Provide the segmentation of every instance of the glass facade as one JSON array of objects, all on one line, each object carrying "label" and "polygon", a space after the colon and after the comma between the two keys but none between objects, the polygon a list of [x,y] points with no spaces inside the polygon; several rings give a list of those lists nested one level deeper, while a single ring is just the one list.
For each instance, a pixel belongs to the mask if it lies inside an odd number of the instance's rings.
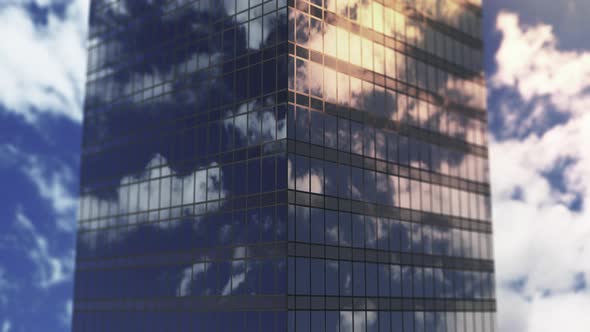
[{"label": "glass facade", "polygon": [[485,81],[482,72],[481,4],[474,0],[296,0],[92,0],[91,5],[87,92],[86,96],[73,325],[73,331],[308,331],[495,332],[495,295],[486,130]]}]

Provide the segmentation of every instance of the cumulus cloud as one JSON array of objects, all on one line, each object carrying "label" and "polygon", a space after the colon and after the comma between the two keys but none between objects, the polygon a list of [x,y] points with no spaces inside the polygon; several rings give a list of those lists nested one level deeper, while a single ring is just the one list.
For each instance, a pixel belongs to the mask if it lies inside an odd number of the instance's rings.
[{"label": "cumulus cloud", "polygon": [[[518,15],[504,12],[499,15],[497,22],[497,27],[503,34],[503,41],[496,55],[499,68],[498,72],[494,75],[491,81],[494,85],[507,85],[516,87],[522,96],[529,101],[535,96],[542,95],[549,95],[556,100],[565,103],[569,97],[577,96],[584,91],[590,78],[590,52],[574,51],[562,51],[558,49],[558,40],[554,34],[552,26],[543,24],[529,27],[519,25]],[[563,107],[567,104],[559,104]]]},{"label": "cumulus cloud", "polygon": [[522,26],[519,22],[517,15],[503,11],[498,17],[496,28],[503,33],[503,40],[496,54],[496,61],[498,65],[498,71],[490,78],[491,88],[512,87],[532,110],[528,112],[516,112],[514,108],[505,103],[501,113],[508,120],[504,129],[510,133],[522,132],[524,129],[547,121],[550,114],[549,108],[554,107],[554,111],[560,112],[569,115],[580,115],[590,107],[590,94],[586,93],[590,79],[590,52],[584,51],[563,51],[558,48],[558,40],[554,34],[552,26],[544,24],[533,26]]},{"label": "cumulus cloud", "polygon": [[36,1],[9,1],[0,8],[0,39],[5,41],[0,46],[0,70],[3,74],[0,78],[0,104],[5,111],[22,116],[28,123],[35,123],[40,115],[45,114],[67,118],[75,122],[80,122],[82,118],[82,105],[84,92],[85,64],[85,47],[87,24],[88,0],[75,0],[67,4],[63,17],[49,10],[46,24],[36,24],[32,15],[22,5],[35,2],[40,7],[50,6],[51,1]]},{"label": "cumulus cloud", "polygon": [[[206,202],[226,198],[227,192],[223,187],[223,171],[215,161],[186,175],[179,174],[169,167],[165,158],[159,154],[155,154],[153,158],[147,163],[144,171],[125,176],[121,179],[115,195],[110,198],[97,197],[93,194],[83,194],[80,199],[81,203],[80,219],[84,221],[91,218],[103,218],[108,225],[115,225],[118,221],[115,214],[122,213],[144,213],[155,209]],[[78,239],[93,250],[104,240],[110,243],[125,241],[127,234],[119,232],[102,232],[99,236],[82,237]],[[151,225],[162,230],[171,230],[178,226],[178,223],[158,222]],[[145,221],[149,218],[145,215],[139,217],[138,221]],[[212,211],[219,207],[211,205],[207,210]],[[195,223],[195,229],[199,227],[200,223]],[[166,165],[159,169],[156,167]]]},{"label": "cumulus cloud", "polygon": [[58,256],[51,252],[47,237],[41,234],[29,218],[19,209],[16,211],[15,224],[20,234],[21,250],[25,250],[29,259],[33,262],[36,268],[36,274],[35,278],[37,286],[44,289],[60,284],[71,279],[74,265],[74,255],[73,250],[63,256]]},{"label": "cumulus cloud", "polygon": [[[222,199],[228,194],[223,188],[223,172],[216,162],[212,162],[208,166],[202,167],[186,175],[180,175],[170,168],[165,158],[159,154],[155,154],[153,158],[147,163],[144,171],[139,173],[125,176],[121,179],[117,191],[116,197],[109,199],[105,199],[89,194],[82,195],[81,200],[84,208],[81,214],[81,219],[96,218],[104,218],[116,213],[131,213],[144,212],[154,209],[186,204],[200,203],[210,200]],[[173,176],[160,179],[160,176],[169,176]],[[163,165],[162,169],[156,168]],[[138,180],[144,181],[138,184]],[[158,227],[168,227],[162,225]]]},{"label": "cumulus cloud", "polygon": [[[590,212],[583,199],[590,194],[590,150],[582,145],[590,139],[590,115],[587,111],[590,99],[590,52],[558,50],[558,39],[553,33],[551,27],[543,24],[529,27],[520,24],[515,14],[503,12],[498,17],[497,28],[504,36],[496,57],[498,71],[490,78],[491,88],[511,91],[506,94],[499,93],[498,98],[513,98],[515,92],[525,106],[529,106],[533,111],[524,115],[519,108],[505,107],[498,110],[506,120],[490,143],[491,178],[494,202],[495,248],[498,282],[498,300],[500,331],[586,331],[588,325],[587,312],[590,305],[590,291],[584,286],[590,273]],[[557,124],[549,122],[551,112],[559,112],[567,115],[566,120]],[[545,124],[544,130],[533,130],[540,122]]]}]

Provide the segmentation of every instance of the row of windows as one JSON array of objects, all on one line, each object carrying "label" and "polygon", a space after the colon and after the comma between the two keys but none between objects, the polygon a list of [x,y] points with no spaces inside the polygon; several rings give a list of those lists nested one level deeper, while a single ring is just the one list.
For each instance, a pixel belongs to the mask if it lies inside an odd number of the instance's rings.
[{"label": "row of windows", "polygon": [[80,270],[76,272],[76,299],[158,298],[194,296],[221,296],[285,294],[298,295],[331,296],[427,298],[472,299],[493,299],[493,273],[489,272],[454,270],[437,268],[331,260],[289,257],[288,263],[283,259],[217,261],[196,263],[191,265],[142,267],[102,270]]},{"label": "row of windows", "polygon": [[[362,26],[383,33],[389,33],[415,46],[419,43],[416,37],[433,28],[419,15],[424,15],[432,20],[437,21],[438,25],[442,23],[448,26],[443,29],[449,35],[449,26],[460,31],[451,31],[450,36],[457,37],[457,32],[468,34],[471,38],[480,39],[481,18],[462,6],[453,2],[456,0],[426,0],[416,1],[412,0],[400,1],[394,1],[380,0],[360,2],[360,4],[355,0],[334,1],[330,0],[307,0],[312,4],[311,12],[315,11],[315,6],[323,7],[327,10]],[[297,6],[300,10],[306,7],[301,0]],[[415,26],[419,25],[425,26],[420,30]]]},{"label": "row of windows", "polygon": [[[83,166],[83,176],[85,184],[103,182],[129,172],[138,171],[131,168],[132,161],[139,159],[153,151],[158,151],[173,165],[185,162],[189,164],[197,157],[204,162],[217,159],[214,155],[287,137],[356,154],[440,173],[444,175],[463,178],[471,181],[486,182],[488,178],[488,166],[486,160],[474,155],[424,142],[412,137],[401,136],[392,131],[374,128],[368,125],[320,112],[313,112],[301,107],[289,107],[288,121],[285,117],[285,107],[281,105],[275,108],[269,107],[244,114],[230,115],[222,120],[210,122],[206,125],[183,129],[190,120],[186,120],[180,129],[173,126],[161,124],[162,135],[154,135],[153,130],[157,129],[150,126],[132,134],[125,130],[126,137],[111,137],[111,142],[103,142],[99,154],[85,154]],[[87,123],[85,144],[87,152],[95,141],[103,136],[99,130]],[[102,167],[101,163],[106,162],[104,155],[118,156],[119,160],[117,166]],[[237,109],[236,114],[245,111],[248,103]],[[462,128],[458,123],[454,128]]]},{"label": "row of windows", "polygon": [[156,162],[149,162],[143,173],[123,177],[117,187],[81,195],[79,220],[95,219],[140,212],[148,212],[154,210],[219,200],[230,197],[258,194],[264,192],[286,189],[287,185],[287,161],[284,154],[278,154],[220,166],[211,163],[210,167],[199,168],[187,174],[179,174],[175,172],[168,166],[157,167]]},{"label": "row of windows", "polygon": [[409,253],[491,260],[493,255],[491,234],[452,228],[446,226],[415,223],[328,210],[289,205],[288,231],[289,241],[331,245],[343,247],[366,248]]},{"label": "row of windows", "polygon": [[[389,88],[385,88],[377,84],[348,75],[314,62],[297,59],[296,75],[290,73],[289,87],[299,93],[307,94],[315,98],[322,98],[328,102],[362,111],[368,112],[376,116],[447,135],[474,144],[485,145],[485,135],[486,123],[479,118],[451,109],[427,102],[405,94],[399,93]],[[450,89],[443,94],[451,99],[467,100],[473,96],[460,86],[456,86],[446,79],[444,84]],[[436,77],[425,81],[436,83]],[[292,69],[293,61],[288,68]],[[294,58],[289,58],[291,62]]]},{"label": "row of windows", "polygon": [[235,312],[172,312],[168,311],[78,312],[74,314],[73,332],[106,332],[140,331],[153,332],[179,330],[198,330],[216,332],[231,332],[235,331],[256,332],[286,331],[293,332],[430,332],[495,332],[495,314],[490,312],[456,312],[392,311],[298,311],[286,312],[259,311]]},{"label": "row of windows", "polygon": [[[138,2],[139,6],[130,4],[125,1],[113,1],[105,6],[100,3],[105,1],[93,1],[90,13],[90,47],[94,46],[100,41],[96,39],[107,39],[111,36],[115,35],[122,30],[130,30],[144,22],[149,22],[156,19],[156,15],[165,21],[181,21],[187,13],[197,16],[203,26],[214,23],[221,26],[228,21],[233,20],[237,24],[262,18],[268,19],[267,15],[272,14],[278,9],[286,7],[286,0],[252,0],[249,6],[248,1],[238,0],[230,0],[221,2],[209,0],[174,0],[161,3],[144,3]],[[190,31],[190,25],[185,25],[182,30],[176,31],[177,36]],[[116,15],[120,20],[115,24],[109,19]],[[167,37],[174,37],[174,29]],[[145,33],[154,32],[159,32],[156,30],[149,30]]]},{"label": "row of windows", "polygon": [[149,150],[153,149],[177,161],[190,160],[196,156],[200,158],[221,153],[282,139],[286,137],[286,105],[260,107],[254,102],[244,103],[233,111],[227,111],[223,114],[218,114],[223,119],[207,121],[206,110],[199,110],[193,113],[191,118],[184,118],[183,110],[177,110],[180,119],[162,118],[169,123],[159,123],[155,122],[140,128],[131,128],[127,131],[122,131],[107,137],[101,132],[100,117],[86,124],[85,141],[85,147],[86,151],[96,148],[107,149],[120,148],[130,145],[135,145],[134,149],[140,149]]},{"label": "row of windows", "polygon": [[[132,104],[132,106],[126,105],[130,112],[141,108],[147,109],[154,104],[160,104],[169,103],[173,96],[172,81],[164,81],[162,76],[147,74],[143,77],[137,76],[130,77],[127,82],[119,81],[115,81],[115,76],[108,73],[109,76],[102,77],[99,79],[87,82],[87,90],[85,104],[85,122],[87,113],[88,123],[86,126],[91,128],[97,121],[97,113],[99,118],[103,110],[115,108],[104,107],[115,102]],[[155,83],[150,87],[140,90],[134,90],[133,83],[137,87],[140,82],[152,81],[152,77]],[[131,70],[124,69],[130,74]]]},{"label": "row of windows", "polygon": [[[466,69],[471,73],[467,76],[477,76],[476,72],[481,71],[481,62],[482,56],[481,51],[474,51],[467,46],[440,34],[429,38],[430,45],[426,48],[427,36],[421,33],[412,35],[413,39],[419,41],[416,49],[412,48],[393,39],[393,34],[384,34],[373,31],[361,30],[356,24],[349,24],[338,17],[329,16],[324,21],[307,16],[301,12],[296,11],[291,16],[290,26],[294,26],[290,41],[296,42],[301,46],[306,47],[344,61],[353,63],[368,70],[377,71],[381,74],[387,65],[391,66],[390,72],[394,72],[395,61],[387,61],[394,56],[384,53],[383,48],[395,53],[398,58],[401,52],[416,57],[428,58],[428,61],[439,63],[443,67],[450,67],[455,71],[462,72]],[[477,77],[474,77],[479,84],[483,86],[483,81]],[[367,49],[359,50],[353,49],[361,46]],[[404,36],[395,38],[404,41]],[[421,29],[418,25],[413,29]],[[408,43],[415,44],[408,39]],[[431,54],[422,53],[425,51]]]},{"label": "row of windows", "polygon": [[[358,261],[385,264],[397,264],[430,268],[459,269],[487,272],[493,272],[493,262],[489,260],[472,259],[428,254],[388,251],[386,242],[385,248],[373,249],[342,247],[322,244],[318,244],[316,240],[312,239],[312,243],[290,242],[286,245],[287,240],[279,234],[275,237],[263,243],[244,244],[245,235],[238,237],[238,244],[228,243],[236,235],[230,234],[220,238],[221,240],[215,248],[194,248],[189,250],[160,252],[147,255],[143,254],[123,257],[124,256],[101,257],[91,258],[77,256],[76,265],[77,270],[114,269],[170,264],[182,265],[197,261],[202,261],[240,259],[265,259],[285,256],[304,257],[321,259]],[[285,230],[277,228],[277,232],[284,234]],[[236,255],[237,249],[241,250],[243,255]],[[253,231],[247,234],[253,238]],[[172,227],[176,227],[176,223],[171,223]],[[258,241],[257,237],[254,241]]]},{"label": "row of windows", "polygon": [[[129,51],[133,56],[118,64],[116,68],[110,67],[108,73],[124,78],[124,82],[115,83],[113,77],[89,84],[87,91],[91,97],[99,94],[109,100],[121,94],[128,94],[144,88],[143,95],[149,97],[172,89],[176,91],[176,84],[170,81],[176,70],[178,75],[221,62],[218,61],[244,52],[238,47],[245,47],[241,38],[245,38],[246,49],[253,41],[268,38],[275,40],[278,34],[273,32],[273,28],[279,27],[283,19],[277,18],[286,16],[286,8],[276,12],[277,2],[271,1],[245,12],[246,20],[237,17],[234,25],[220,33],[220,29],[194,29],[195,25],[188,21],[181,15],[171,22],[161,22],[159,17],[142,18],[132,22],[133,29],[120,29],[121,39],[103,44],[97,51],[90,50],[89,68],[93,68],[100,59],[113,60],[121,59],[120,53]],[[274,60],[264,63],[265,70],[264,81],[262,77],[262,64],[250,71],[250,83],[254,83],[250,89],[251,95],[258,95],[257,90],[274,91],[276,79],[274,74],[277,70]],[[191,35],[187,37],[185,48],[178,49],[176,45],[184,42],[175,40],[173,45],[156,45],[158,41],[171,40],[165,34],[169,31],[191,31]],[[234,85],[232,79],[241,81],[238,88],[242,90],[249,85],[242,84],[244,73],[235,73],[223,79],[229,88],[229,95],[240,95],[231,90]],[[248,12],[259,14],[263,12],[269,14],[248,23]],[[124,12],[140,10],[140,7],[150,7],[146,5],[122,5],[127,7]],[[109,25],[113,22],[110,18],[114,13],[104,14]],[[199,8],[199,3],[195,3],[191,8]],[[207,16],[199,15],[199,19],[207,19]],[[274,51],[274,48],[265,50],[265,59],[268,50]],[[201,10],[213,4],[203,5]],[[244,77],[248,80],[248,69]],[[138,38],[148,38],[139,42]],[[203,34],[208,38],[200,39]],[[216,91],[213,96],[221,95]],[[265,85],[259,89],[256,85]],[[131,17],[138,16],[127,13]],[[132,20],[122,19],[123,22]],[[149,88],[154,85],[158,88]],[[283,1],[281,6],[286,6]]]},{"label": "row of windows", "polygon": [[429,81],[431,81],[430,79]]},{"label": "row of windows", "polygon": [[[246,66],[248,57],[227,61],[221,65],[222,56],[216,55],[209,64],[208,58],[200,54],[187,56],[186,60],[160,71],[155,71],[150,68],[159,64],[170,64],[169,59],[148,59],[138,64],[130,64],[122,63],[118,67],[103,71],[104,75],[93,77],[87,82],[87,113],[92,114],[102,111],[101,105],[123,99],[128,99],[137,102],[162,95],[167,96],[166,101],[170,103],[174,102],[179,104],[182,99],[172,101],[170,93],[174,93],[176,98],[182,94],[194,94],[196,99],[193,103],[213,107],[227,106],[232,103],[242,103],[244,98],[255,97],[273,92],[279,89],[286,88],[287,83],[284,70],[286,58],[280,57],[275,59],[275,52],[266,56],[264,62],[251,63],[250,67],[245,67],[235,70],[238,65],[243,66],[239,60],[246,60]],[[208,67],[200,67],[208,64],[212,65]],[[268,50],[274,51],[274,47]]]},{"label": "row of windows", "polygon": [[[94,92],[101,81],[105,82],[112,81],[116,78],[126,78],[131,81],[127,85],[128,93],[144,88],[148,88],[163,81],[171,81],[175,77],[196,73],[206,77],[208,68],[209,74],[222,73],[226,74],[249,65],[259,64],[262,60],[269,60],[276,56],[277,51],[281,54],[285,48],[284,44],[273,47],[268,47],[261,51],[252,53],[238,58],[233,58],[238,44],[232,43],[223,44],[220,33],[207,40],[193,41],[180,48],[169,45],[162,45],[154,50],[136,51],[142,55],[126,57],[122,61],[114,54],[101,56],[102,61],[117,61],[103,65],[101,69],[88,74],[87,90]],[[265,80],[273,79],[268,71],[265,75]],[[229,32],[224,31],[223,38],[230,38]],[[267,71],[271,69],[269,64],[264,64]],[[116,41],[106,45],[118,45]],[[154,71],[153,66],[161,70]],[[89,61],[97,62],[92,57]],[[238,56],[244,52],[237,52]],[[109,50],[117,48],[112,46]],[[220,39],[212,39],[216,36]],[[134,77],[131,73],[137,73]],[[95,92],[90,96],[96,96]],[[104,83],[100,86],[104,88]]]},{"label": "row of windows", "polygon": [[[488,200],[485,190],[442,178],[431,177],[425,173],[389,168],[383,165],[363,170],[363,162],[333,162],[334,158],[323,160],[292,154],[288,161],[285,154],[267,155],[258,159],[259,154],[249,156],[254,159],[245,160],[249,154],[243,153],[237,159],[242,161],[218,166],[214,161],[207,167],[188,162],[183,166],[176,164],[176,170],[172,170],[167,160],[158,154],[141,171],[118,180],[119,169],[110,169],[112,174],[105,179],[105,171],[96,174],[90,171],[83,176],[86,190],[82,196],[80,214],[82,220],[132,213],[216,200],[230,197],[284,189],[289,184],[290,189],[400,207],[424,210],[439,214],[458,215],[467,218],[486,220]],[[104,181],[111,177],[118,182],[115,189],[113,181]],[[111,199],[98,200],[93,198],[105,196]],[[86,158],[87,165],[97,165],[97,161],[90,164]],[[207,160],[199,160],[199,164],[206,164]],[[131,165],[122,168],[132,170]],[[190,172],[178,171],[185,168]]]},{"label": "row of windows", "polygon": [[451,188],[437,184],[382,173],[327,161],[318,160],[300,156],[290,155],[289,166],[289,189],[326,195],[397,207],[478,220],[490,220],[489,196],[455,188]]},{"label": "row of windows", "polygon": [[222,296],[286,294],[287,267],[285,259],[278,259],[204,262],[181,266],[171,266],[137,267],[125,269],[93,270],[80,270],[76,271],[75,292],[77,299],[157,298],[195,296]]},{"label": "row of windows", "polygon": [[117,219],[111,219],[112,223],[103,223],[99,226],[110,228],[88,231],[78,232],[77,251],[77,257],[81,259],[116,256],[120,257],[160,252],[177,252],[198,249],[232,245],[264,243],[287,240],[286,206],[279,205],[266,207],[193,217],[186,217],[175,220],[165,220],[153,223],[142,223],[126,226],[112,227],[115,225],[126,225],[129,221],[127,216]]},{"label": "row of windows", "polygon": [[[276,116],[272,108],[227,118],[217,122],[212,122],[207,126],[187,129],[168,136],[147,136],[142,134],[138,136],[137,144],[118,146],[114,149],[110,148],[108,155],[117,156],[118,160],[117,166],[101,167],[101,161],[106,163],[105,151],[85,156],[83,167],[83,177],[85,185],[104,183],[110,179],[118,179],[120,175],[133,171],[132,161],[155,150],[167,157],[165,161],[177,166],[182,163],[191,164],[195,156],[199,156],[202,163],[218,158],[206,158],[222,152],[284,138],[285,134],[284,108],[278,107]],[[411,138],[400,136],[393,132],[385,131],[344,119],[335,117],[325,113],[311,112],[298,107],[287,123],[295,128],[290,128],[288,137],[357,154],[436,172],[444,175],[463,178],[473,181],[486,182],[488,178],[487,163],[483,158],[457,151],[453,151]],[[314,160],[313,166],[302,156],[300,167],[293,161],[291,166],[299,170],[297,178],[309,173],[310,166],[320,178],[319,186],[324,187],[323,180],[325,167],[337,167],[328,161]],[[161,172],[157,169],[141,172],[151,175],[147,178],[137,177],[127,183],[144,179],[170,176],[171,170],[165,166]],[[271,160],[266,157],[263,167],[269,170]],[[374,172],[367,179],[386,175]],[[248,165],[256,172],[254,161],[250,161]],[[262,186],[273,185],[262,180]],[[252,181],[259,183],[257,176]],[[320,192],[328,189],[313,189]],[[364,171],[354,168],[356,173]],[[330,185],[336,185],[338,181],[333,181]],[[236,167],[245,169],[246,165]],[[393,195],[386,199],[395,199]],[[260,190],[253,186],[256,192]],[[278,174],[276,181],[280,181]]]},{"label": "row of windows", "polygon": [[453,270],[370,263],[289,257],[288,262],[289,279],[288,286],[288,293],[292,295],[376,297],[434,298],[474,299],[490,299],[494,297],[493,290],[494,278],[493,273],[487,272]]},{"label": "row of windows", "polygon": [[[282,128],[274,129],[267,126],[272,124],[268,122],[276,119],[277,125],[285,121],[285,106],[287,91],[276,93],[275,88],[263,87],[272,92],[259,95],[254,98],[247,98],[249,84],[237,85],[237,77],[225,77],[228,81],[222,82],[214,80],[169,82],[152,88],[158,90],[158,96],[146,95],[149,89],[124,99],[96,107],[87,105],[84,126],[84,152],[99,145],[103,148],[119,144],[130,144],[139,139],[143,141],[154,140],[156,132],[163,140],[168,135],[179,132],[196,131],[198,126],[205,126],[205,132],[209,122],[219,122],[217,131],[221,130],[246,129],[243,116],[234,126],[232,118],[250,112],[255,112],[248,121],[253,132],[267,131],[274,137]],[[141,113],[145,113],[141,120],[141,126],[130,126],[127,122],[121,123],[123,120],[131,122]],[[226,85],[236,90],[230,96],[215,89],[225,89]],[[220,147],[226,149],[233,144],[233,139]],[[212,143],[217,149],[219,142],[214,135]],[[267,119],[263,129],[260,122],[269,116],[273,119]],[[197,96],[196,90],[199,90],[199,100],[186,100]],[[108,136],[104,134],[105,127],[111,128]],[[172,84],[177,85],[172,92]],[[230,133],[232,138],[238,134]],[[224,108],[218,108],[223,102]],[[112,123],[116,121],[117,127]]]},{"label": "row of windows", "polygon": [[[287,131],[287,137],[293,139],[363,156],[437,172],[448,176],[459,177],[473,181],[486,182],[488,178],[487,162],[484,158],[436,144],[426,142],[415,137],[407,137],[390,130],[380,129],[368,124],[337,117],[327,113],[311,111],[303,107],[290,107],[288,108]],[[453,124],[457,132],[468,131],[458,123]],[[485,127],[480,131],[485,134]]]},{"label": "row of windows", "polygon": [[[440,21],[465,33],[468,34],[474,38],[481,39],[481,15],[474,14],[472,10],[465,7],[463,2],[456,0],[428,0],[416,1],[406,0],[405,4],[415,7],[419,12],[436,21]],[[481,7],[481,0],[466,0],[473,5]]]},{"label": "row of windows", "polygon": [[[472,48],[424,24],[419,24],[390,8],[377,8],[383,6],[374,0],[357,6],[357,14],[366,16],[371,7],[378,12],[373,14],[382,21],[385,14],[386,20],[375,26],[369,34],[365,33],[363,37],[359,36],[361,30],[357,24],[348,22],[341,17],[324,14],[328,19],[322,23],[321,12],[318,18],[306,15],[304,12],[295,10],[290,14],[289,33],[289,40],[322,52],[322,43],[324,52],[345,61],[358,62],[358,66],[370,64],[366,69],[373,70],[371,63],[375,55],[374,60],[382,63],[375,63],[375,71],[383,67],[383,61],[387,61],[390,56],[383,57],[382,50],[385,38],[392,44],[394,38],[429,53],[430,58],[436,56],[456,66],[460,66],[472,72],[480,72],[482,68],[482,50]],[[364,50],[354,50],[362,45]],[[370,42],[369,38],[374,39],[375,43]],[[361,26],[367,25],[361,22]],[[303,10],[308,11],[304,6]]]},{"label": "row of windows", "polygon": [[403,208],[480,220],[489,220],[489,197],[471,192],[375,171],[291,154],[288,162],[283,154],[229,164],[198,169],[185,175],[176,174],[167,166],[160,167],[150,162],[146,170],[139,176],[127,176],[123,178],[113,193],[111,188],[104,191],[83,194],[80,201],[80,220],[98,219],[113,216],[153,211],[166,208],[218,200],[243,195],[249,195],[290,188],[289,189],[326,195]]},{"label": "row of windows", "polygon": [[391,312],[383,311],[329,311],[325,312],[319,311],[298,311],[289,312],[287,332],[393,332],[495,332],[495,314],[490,312],[440,312],[406,311],[402,312],[396,311]]},{"label": "row of windows", "polygon": [[[203,168],[212,164],[223,163],[266,155],[284,150],[281,146],[276,146],[272,142],[286,138],[286,114],[284,105],[275,109],[271,107],[241,115],[229,116],[222,120],[210,122],[202,126],[185,129],[168,126],[161,124],[161,128],[147,128],[148,130],[132,133],[122,137],[113,136],[111,141],[99,145],[93,144],[92,139],[104,137],[100,131],[100,124],[88,131],[88,136],[82,167],[82,178],[85,186],[120,185],[119,180],[125,175],[134,173],[141,174],[146,173],[145,164],[137,162],[151,158],[164,158],[165,162],[152,166],[171,165],[175,171],[184,172],[193,171],[197,168]],[[116,164],[111,163],[113,159],[117,160]],[[231,155],[234,150],[235,156]]]},{"label": "row of windows", "polygon": [[[387,79],[388,88],[384,88],[386,78],[382,78],[380,83],[375,85],[373,75],[363,73],[363,69],[351,65],[337,66],[328,64],[322,65],[319,58],[312,61],[290,57],[289,70],[289,88],[316,98],[322,98],[326,101],[345,106],[374,113],[392,120],[400,121],[429,129],[437,123],[429,124],[436,120],[436,114],[441,113],[439,105],[421,106],[427,108],[432,108],[429,113],[426,109],[422,115],[418,111],[419,102],[414,98],[403,100],[406,96],[393,90],[395,86]],[[459,104],[473,107],[484,110],[486,101],[485,88],[477,86],[473,83],[427,65],[418,61],[410,64],[400,64],[404,77],[393,76],[401,82],[414,81],[421,89],[428,88],[432,92]],[[430,130],[442,131],[435,127]],[[405,77],[406,69],[409,76]]]},{"label": "row of windows", "polygon": [[238,331],[251,332],[264,332],[285,331],[287,323],[287,312],[259,311],[249,311],[219,312],[201,312],[183,311],[179,312],[165,311],[101,311],[93,312],[75,311],[72,331],[77,332],[117,332],[140,331],[147,332],[182,331],[232,332]]},{"label": "row of windows", "polygon": [[[182,26],[182,29],[174,29],[173,25],[164,25],[165,31],[153,30],[163,28],[157,25],[151,26],[149,21],[157,19],[153,17],[140,18],[141,22],[135,22],[140,28],[133,29],[134,24],[129,21],[129,28],[119,27],[119,35],[110,36],[110,39],[91,42],[94,46],[89,49],[88,70],[90,77],[100,76],[97,72],[109,67],[130,66],[139,66],[146,63],[161,63],[164,67],[172,64],[179,67],[186,65],[196,68],[205,68],[218,62],[225,57],[233,57],[241,55],[243,51],[250,49],[258,49],[271,47],[283,41],[286,37],[283,32],[277,33],[281,23],[286,20],[286,7],[278,11],[274,10],[261,17],[248,21],[247,14],[244,21],[238,17],[234,25],[222,31],[210,29],[195,30],[189,25]],[[141,40],[141,38],[155,37],[162,44],[160,48],[153,48],[158,45],[151,40]],[[135,57],[136,52],[143,56]],[[121,39],[127,40],[124,44]]]},{"label": "row of windows", "polygon": [[[126,173],[143,170],[133,168],[134,160],[141,159],[153,150],[166,157],[166,162],[172,165],[193,164],[196,159],[204,163],[213,162],[218,154],[279,140],[286,137],[354,154],[450,176],[483,183],[488,181],[488,165],[486,159],[470,154],[421,141],[412,137],[401,136],[394,132],[374,128],[368,125],[333,116],[326,113],[310,112],[306,109],[298,107],[296,112],[289,113],[288,128],[287,132],[284,107],[279,107],[276,114],[272,108],[231,117],[202,126],[177,131],[167,135],[158,136],[141,133],[121,139],[113,138],[111,145],[104,145],[99,152],[85,155],[83,169],[83,176],[86,184],[105,182]],[[116,156],[120,159],[116,167],[101,167],[108,155]]]},{"label": "row of windows", "polygon": [[[202,67],[208,64],[208,63],[202,66],[195,61],[194,60],[202,61],[200,60],[203,59],[209,59],[209,57],[207,56],[203,57],[199,55],[200,56],[194,56],[191,60],[184,62],[180,63],[181,67],[186,68],[192,68],[194,69],[198,67]],[[104,89],[95,89],[91,86],[89,90],[91,92],[95,90],[100,90],[98,91],[106,90]],[[165,91],[165,87],[166,86],[162,87],[162,90]],[[435,80],[429,80],[429,82],[433,81],[437,81]],[[410,69],[414,66],[409,66]],[[108,93],[105,95],[109,95]],[[112,57],[115,58],[117,57]]]},{"label": "row of windows", "polygon": [[[153,223],[146,223],[140,218],[135,219],[130,216],[99,220],[89,223],[81,223],[78,244],[78,254],[79,258],[109,256],[124,256],[152,252],[171,252],[229,245],[252,244],[287,240],[287,228],[290,241],[347,247],[376,249],[397,252],[477,259],[492,259],[493,253],[491,234],[444,226],[409,222],[300,206],[290,206],[288,216],[284,206],[267,207],[191,217],[187,216],[177,220],[163,220]],[[154,217],[165,218],[162,214],[156,212]]]},{"label": "row of windows", "polygon": [[[464,177],[444,175],[439,172],[434,172],[424,169],[423,164],[417,164],[410,167],[382,160],[337,151],[330,148],[298,142],[286,140],[286,148],[289,153],[319,160],[320,163],[318,167],[323,168],[323,162],[329,162],[338,163],[338,165],[349,166],[366,169],[372,171],[376,171],[390,175],[402,176],[407,178],[425,181],[451,188],[455,188],[489,196],[490,190],[486,179],[477,182],[461,179]],[[477,160],[469,159],[475,157],[471,155],[466,155],[461,163],[459,170],[465,170],[468,174],[473,171],[473,168]],[[293,171],[295,168],[295,160],[292,160]],[[316,173],[321,170],[311,170]],[[276,142],[277,145],[283,142],[281,141]],[[468,171],[463,166],[469,167]]]}]

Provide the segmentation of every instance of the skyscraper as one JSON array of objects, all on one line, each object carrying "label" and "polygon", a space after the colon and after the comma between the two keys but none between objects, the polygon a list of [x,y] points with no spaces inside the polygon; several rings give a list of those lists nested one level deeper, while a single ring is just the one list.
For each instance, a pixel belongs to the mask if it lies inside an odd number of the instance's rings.
[{"label": "skyscraper", "polygon": [[73,324],[73,331],[380,331],[494,331],[495,296],[486,138],[485,82],[482,72],[481,4],[474,0],[433,0],[411,1],[377,0],[95,0],[91,1],[89,45]]}]

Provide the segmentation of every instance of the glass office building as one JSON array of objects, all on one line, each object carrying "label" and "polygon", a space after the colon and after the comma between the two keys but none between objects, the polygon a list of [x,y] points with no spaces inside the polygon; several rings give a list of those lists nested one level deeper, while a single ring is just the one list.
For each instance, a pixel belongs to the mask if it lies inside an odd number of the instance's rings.
[{"label": "glass office building", "polygon": [[88,79],[86,91],[80,203],[72,331],[181,331],[454,332],[495,332],[495,295],[486,130],[485,83],[482,71],[481,4],[476,0],[92,0],[90,14]]}]

